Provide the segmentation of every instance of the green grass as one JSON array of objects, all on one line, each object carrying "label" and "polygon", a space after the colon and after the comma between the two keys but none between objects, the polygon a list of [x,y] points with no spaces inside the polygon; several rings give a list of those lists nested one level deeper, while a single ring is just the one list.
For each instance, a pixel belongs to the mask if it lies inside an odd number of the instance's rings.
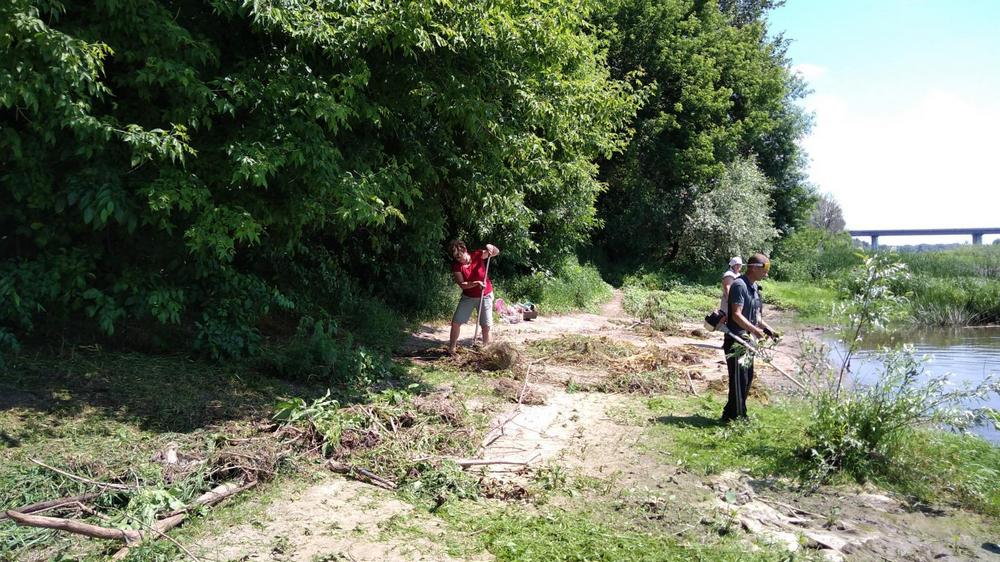
[{"label": "green grass", "polygon": [[762,294],[766,303],[777,307],[796,311],[798,321],[809,324],[826,324],[833,320],[831,312],[838,298],[838,292],[834,287],[818,282],[776,281],[768,280],[763,282]]},{"label": "green grass", "polygon": [[581,310],[596,311],[599,305],[610,300],[613,296],[613,288],[604,281],[596,268],[588,264],[581,265],[575,258],[569,258],[553,271],[537,272],[531,275],[496,281],[498,296],[512,303],[528,300],[538,305],[542,313],[557,313]]},{"label": "green grass", "polygon": [[[783,476],[795,479],[804,479],[811,467],[804,453],[808,444],[806,433],[811,418],[807,404],[796,400],[759,406],[751,397],[749,407],[751,422],[723,425],[718,421],[725,398],[708,395],[699,398],[659,397],[650,399],[647,404],[652,420],[644,443],[651,451],[663,456],[664,462],[678,463],[699,474],[709,475],[729,470],[746,470],[755,477]],[[873,479],[873,483],[923,503],[943,502],[995,517],[1000,517],[1000,487],[995,485],[1000,475],[1000,449],[977,437],[953,434],[936,430],[914,430],[904,442],[898,457]],[[832,483],[846,483],[847,477],[840,473]]]},{"label": "green grass", "polygon": [[682,321],[699,322],[710,312],[718,308],[721,295],[721,286],[717,288],[705,285],[674,285],[668,290],[653,289],[643,284],[628,284],[623,289],[623,307],[625,311],[641,320],[649,321],[654,328],[660,330],[670,330]]},{"label": "green grass", "polygon": [[652,421],[648,433],[647,447],[664,456],[667,462],[678,463],[699,474],[707,475],[733,469],[747,469],[756,477],[776,475],[797,476],[802,466],[796,458],[796,451],[805,441],[804,430],[809,418],[806,408],[800,404],[788,404],[760,406],[751,398],[748,407],[752,422],[723,425],[719,420],[725,399],[710,394],[697,398],[656,397],[648,401]]},{"label": "green grass", "polygon": [[749,553],[747,545],[736,537],[700,536],[698,540],[684,541],[676,535],[658,528],[637,523],[644,517],[619,503],[592,502],[588,507],[575,502],[565,506],[548,505],[540,507],[494,506],[465,502],[438,512],[459,532],[471,537],[472,541],[452,543],[452,554],[459,556],[471,554],[480,549],[488,550],[499,562],[602,561],[658,562],[699,560],[710,561],[748,561],[787,560],[790,554],[767,547]]}]

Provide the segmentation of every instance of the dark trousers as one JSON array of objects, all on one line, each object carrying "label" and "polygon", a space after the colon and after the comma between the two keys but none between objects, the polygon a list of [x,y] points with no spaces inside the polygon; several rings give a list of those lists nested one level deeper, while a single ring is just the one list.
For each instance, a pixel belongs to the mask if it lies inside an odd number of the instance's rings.
[{"label": "dark trousers", "polygon": [[740,365],[740,358],[733,356],[733,348],[738,344],[727,334],[724,340],[723,348],[726,358],[729,379],[728,400],[722,415],[722,420],[731,420],[740,417],[747,418],[746,401],[754,377],[752,359],[747,366]]}]

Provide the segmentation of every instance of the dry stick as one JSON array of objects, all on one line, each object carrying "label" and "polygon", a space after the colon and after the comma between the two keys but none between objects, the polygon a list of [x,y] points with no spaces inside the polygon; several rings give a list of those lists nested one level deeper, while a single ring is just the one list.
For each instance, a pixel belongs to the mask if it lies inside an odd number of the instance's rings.
[{"label": "dry stick", "polygon": [[[23,506],[12,510],[22,514],[33,514],[58,508],[76,504],[92,500],[101,495],[98,491],[81,495],[39,502]],[[7,518],[6,513],[0,513],[0,521]]]},{"label": "dry stick", "polygon": [[697,391],[696,391],[690,374],[688,371],[684,371],[691,390],[692,394],[697,397],[698,395]]},{"label": "dry stick", "polygon": [[520,391],[518,397],[517,404],[518,409],[522,403],[523,397],[528,385],[528,381],[530,376],[531,369],[534,364],[533,362],[527,366],[525,377]]},{"label": "dry stick", "polygon": [[9,510],[5,514],[18,525],[59,530],[90,537],[108,540],[122,540],[129,544],[138,544],[142,537],[138,531],[130,530],[113,529],[69,519],[24,514]]},{"label": "dry stick", "polygon": [[28,458],[31,462],[60,474],[74,480],[103,488],[115,489],[124,491],[133,490],[134,488],[126,485],[100,482],[78,476],[43,463],[33,458]]},{"label": "dry stick", "polygon": [[354,478],[360,480],[359,475],[369,480],[371,484],[390,490],[396,490],[397,486],[395,482],[379,476],[366,469],[345,464],[328,461],[327,466],[331,471],[346,475]]},{"label": "dry stick", "polygon": [[512,465],[525,466],[531,463],[536,458],[534,457],[526,461],[515,461],[495,459],[452,459],[456,464],[464,468],[475,466],[496,465]]}]

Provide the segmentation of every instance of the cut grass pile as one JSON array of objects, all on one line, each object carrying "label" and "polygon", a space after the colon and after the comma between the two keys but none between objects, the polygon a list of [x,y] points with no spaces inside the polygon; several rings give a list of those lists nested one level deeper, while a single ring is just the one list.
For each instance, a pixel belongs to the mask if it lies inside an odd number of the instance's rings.
[{"label": "cut grass pile", "polygon": [[604,336],[596,337],[567,335],[560,338],[531,342],[527,353],[537,360],[550,364],[562,364],[577,365],[606,371],[608,375],[597,381],[584,383],[569,381],[566,385],[572,390],[653,395],[674,390],[685,378],[684,371],[692,365],[698,364],[707,352],[698,348],[672,349],[652,345],[641,347],[625,342],[616,341]]}]

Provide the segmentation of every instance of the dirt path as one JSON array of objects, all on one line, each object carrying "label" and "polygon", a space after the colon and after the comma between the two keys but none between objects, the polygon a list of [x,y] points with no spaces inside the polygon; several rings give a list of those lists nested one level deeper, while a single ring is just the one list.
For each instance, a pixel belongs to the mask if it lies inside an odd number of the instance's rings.
[{"label": "dirt path", "polygon": [[[725,473],[708,478],[696,476],[643,451],[640,443],[648,420],[631,420],[623,413],[638,404],[635,396],[598,392],[571,392],[566,381],[593,382],[609,376],[597,366],[561,364],[557,362],[536,368],[531,382],[546,398],[544,405],[513,405],[495,415],[491,425],[493,438],[481,455],[486,458],[525,462],[536,468],[550,467],[616,482],[618,486],[654,488],[683,500],[697,523],[697,514],[714,513],[735,519],[752,535],[795,551],[808,548],[830,560],[932,560],[987,559],[992,555],[976,537],[989,536],[983,519],[963,512],[927,514],[909,511],[898,501],[873,490],[827,490],[808,496],[791,495],[780,481],[758,481],[740,473]],[[319,482],[287,494],[261,510],[266,516],[231,530],[217,540],[200,543],[200,554],[220,560],[452,560],[437,540],[386,538],[380,531],[391,521],[404,517],[408,526],[419,528],[423,537],[442,535],[441,522],[386,492],[330,475]],[[573,334],[678,350],[691,359],[685,368],[697,393],[712,392],[725,377],[720,334],[699,334],[697,325],[684,325],[677,335],[667,336],[645,329],[623,312],[620,292],[596,314],[583,313],[540,317],[534,321],[495,328],[496,339],[519,347],[533,341]],[[422,326],[401,349],[408,357],[447,344],[448,324]],[[800,334],[788,334],[774,360],[782,369],[792,372]],[[772,368],[761,365],[757,383],[780,394],[792,385]],[[525,478],[498,465],[493,475],[502,479]],[[487,560],[492,556],[483,554],[462,559]],[[344,558],[325,557],[328,553],[347,553]],[[826,517],[835,506],[836,521]],[[468,345],[472,326],[463,340]]]}]

